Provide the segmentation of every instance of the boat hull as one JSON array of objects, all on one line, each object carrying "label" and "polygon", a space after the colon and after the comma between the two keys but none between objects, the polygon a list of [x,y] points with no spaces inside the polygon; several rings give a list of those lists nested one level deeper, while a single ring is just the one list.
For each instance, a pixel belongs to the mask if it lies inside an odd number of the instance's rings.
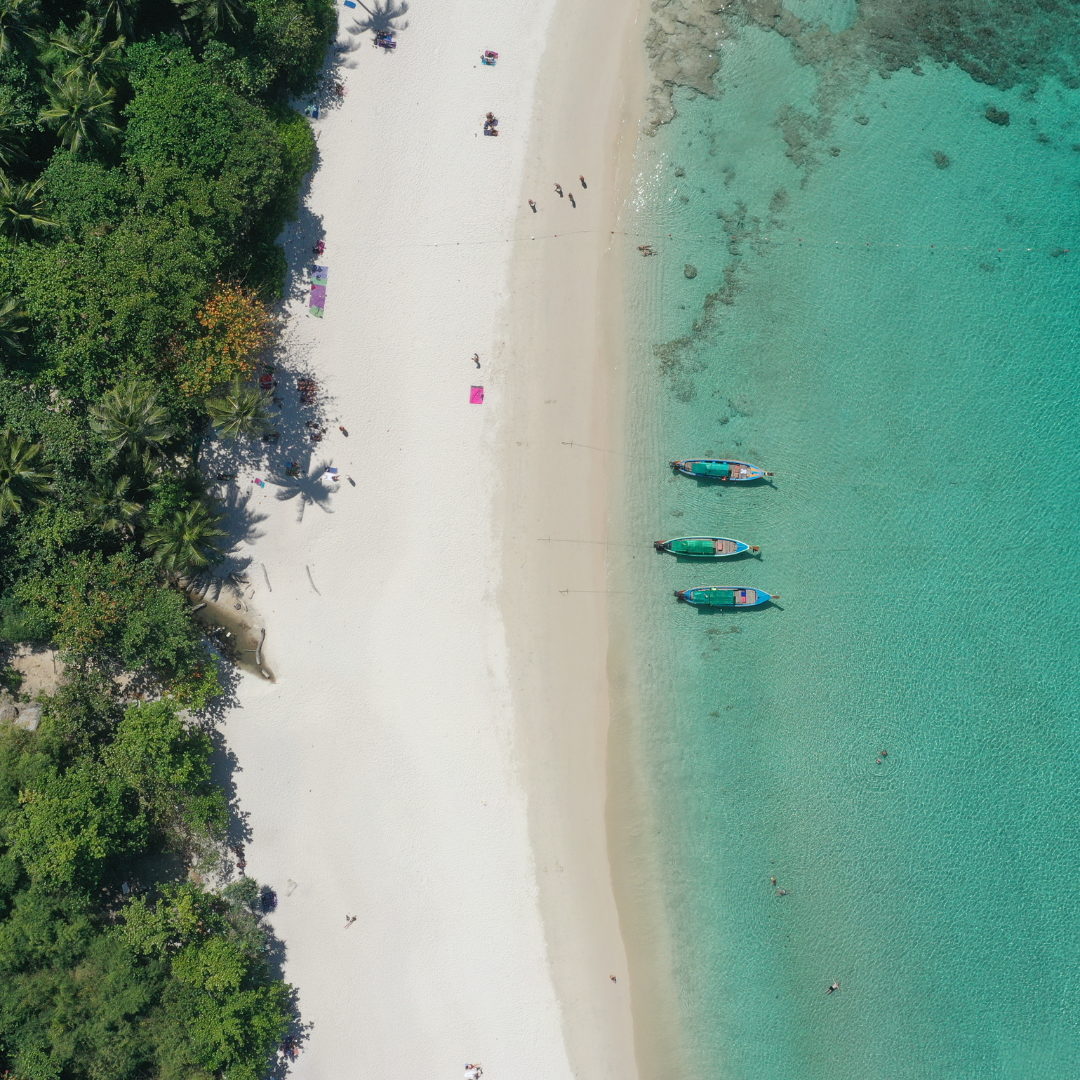
[{"label": "boat hull", "polygon": [[[716,537],[681,537],[665,541],[657,541],[654,545],[658,551],[664,551],[680,557],[699,558],[722,558],[741,554],[749,550],[757,551],[758,549],[742,542],[728,538]],[[731,545],[735,546],[730,550],[709,551],[693,550],[695,546],[707,544],[705,543]]]},{"label": "boat hull", "polygon": [[761,606],[779,597],[762,590],[735,586],[702,586],[676,591],[675,595],[682,601],[700,607],[739,609]]},{"label": "boat hull", "polygon": [[[671,462],[672,468],[685,475],[700,479],[710,479],[722,482],[745,482],[761,480],[773,475],[761,468],[745,462],[736,461],[732,459],[685,459]],[[723,469],[726,465],[728,471],[727,475],[723,475]]]}]

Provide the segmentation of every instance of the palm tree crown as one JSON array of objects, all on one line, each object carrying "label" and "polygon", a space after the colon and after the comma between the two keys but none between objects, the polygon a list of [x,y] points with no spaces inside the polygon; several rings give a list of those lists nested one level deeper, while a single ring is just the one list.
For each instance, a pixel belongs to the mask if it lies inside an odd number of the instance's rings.
[{"label": "palm tree crown", "polygon": [[224,552],[219,541],[228,534],[217,526],[222,518],[220,513],[210,511],[202,501],[196,499],[184,510],[175,512],[172,516],[149,530],[145,542],[152,552],[155,561],[168,575],[177,576],[194,571],[200,571],[222,559]]},{"label": "palm tree crown", "polygon": [[6,176],[0,175],[0,232],[14,244],[33,238],[42,227],[56,227],[57,223],[45,216],[45,206],[41,193],[44,182],[42,178],[32,182],[13,185]]},{"label": "palm tree crown", "polygon": [[237,378],[220,397],[206,401],[206,408],[218,433],[226,440],[234,440],[241,435],[255,436],[265,434],[271,427],[266,411],[267,395],[256,387],[244,387]]},{"label": "palm tree crown", "polygon": [[14,51],[18,44],[31,38],[32,28],[39,18],[40,6],[38,0],[0,0],[0,55],[7,55]]},{"label": "palm tree crown", "polygon": [[52,474],[48,468],[37,466],[36,462],[41,452],[41,443],[32,443],[8,428],[0,433],[0,523],[12,515],[19,514],[38,501],[50,490]]},{"label": "palm tree crown", "polygon": [[122,53],[125,40],[122,36],[112,41],[104,41],[104,27],[88,13],[74,31],[69,31],[63,25],[50,36],[41,56],[42,62],[54,69],[61,80],[74,76],[84,80],[96,79],[105,87],[114,86],[123,73],[123,60]]},{"label": "palm tree crown", "polygon": [[228,26],[236,30],[240,25],[241,19],[248,9],[244,0],[173,0],[174,5],[182,11],[181,17],[184,22],[198,26],[203,40],[216,36]]},{"label": "palm tree crown", "polygon": [[121,131],[113,121],[114,89],[103,85],[96,77],[87,77],[77,74],[70,74],[58,79],[52,79],[48,87],[50,105],[40,111],[40,119],[55,129],[64,147],[75,154],[91,147],[108,143]]},{"label": "palm tree crown", "polygon": [[103,29],[130,37],[134,28],[134,20],[140,5],[140,0],[93,0],[93,6],[96,12],[99,23]]},{"label": "palm tree crown", "polygon": [[6,295],[0,294],[0,355],[15,356],[21,355],[24,351],[22,343],[18,336],[27,330],[26,315],[18,299],[10,294]]},{"label": "palm tree crown", "polygon": [[105,395],[100,402],[89,410],[91,429],[111,444],[113,456],[157,453],[173,434],[166,408],[158,405],[155,391],[134,379],[129,379],[117,385]]},{"label": "palm tree crown", "polygon": [[25,138],[24,131],[20,126],[14,106],[0,104],[0,166],[6,168],[19,161],[25,160],[26,156],[24,149]]},{"label": "palm tree crown", "polygon": [[106,532],[117,533],[128,538],[132,533],[134,524],[143,506],[129,498],[131,478],[127,476],[121,476],[115,481],[104,481],[87,498],[87,504],[92,520]]}]

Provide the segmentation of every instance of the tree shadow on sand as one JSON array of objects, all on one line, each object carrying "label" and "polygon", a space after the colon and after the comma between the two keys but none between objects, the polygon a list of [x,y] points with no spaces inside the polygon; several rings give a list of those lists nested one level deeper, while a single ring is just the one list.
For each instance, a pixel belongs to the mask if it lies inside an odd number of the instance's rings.
[{"label": "tree shadow on sand", "polygon": [[346,28],[346,33],[354,37],[367,32],[377,33],[385,31],[400,32],[408,28],[409,22],[397,22],[410,10],[406,0],[396,3],[392,0],[381,3],[377,0],[370,7],[361,0],[355,1],[367,13],[367,17],[355,18],[352,25]]},{"label": "tree shadow on sand", "polygon": [[315,505],[328,514],[333,512],[329,505],[329,501],[340,481],[332,487],[323,479],[331,462],[321,461],[313,465],[310,459],[305,470],[298,469],[288,480],[270,479],[268,482],[281,489],[274,494],[279,501],[299,500],[298,521],[302,521],[307,505]]}]

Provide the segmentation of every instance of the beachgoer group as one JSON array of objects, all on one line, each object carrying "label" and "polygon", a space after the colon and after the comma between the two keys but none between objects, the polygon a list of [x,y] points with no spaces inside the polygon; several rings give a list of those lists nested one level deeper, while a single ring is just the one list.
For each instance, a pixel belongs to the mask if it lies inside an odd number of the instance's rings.
[{"label": "beachgoer group", "polygon": [[[560,198],[566,197],[568,195],[571,206],[576,209],[576,201],[572,193],[565,193],[560,183],[556,182],[553,188]],[[530,198],[527,203],[535,214],[539,210],[534,200]],[[583,175],[579,175],[579,180],[583,189],[587,189],[587,184]],[[489,112],[488,117],[492,116]]]}]

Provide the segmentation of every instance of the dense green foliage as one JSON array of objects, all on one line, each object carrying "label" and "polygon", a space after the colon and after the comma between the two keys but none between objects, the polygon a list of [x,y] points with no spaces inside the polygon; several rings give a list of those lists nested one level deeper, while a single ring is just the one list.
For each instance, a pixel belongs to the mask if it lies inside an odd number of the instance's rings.
[{"label": "dense green foliage", "polygon": [[[0,1073],[22,1080],[122,1080],[147,1077],[257,1080],[290,1021],[289,990],[269,969],[255,883],[245,878],[219,893],[204,890],[188,872],[219,855],[227,822],[224,795],[210,780],[210,738],[180,707],[199,711],[220,692],[219,670],[177,584],[219,563],[229,543],[198,459],[204,439],[255,439],[267,431],[266,401],[251,380],[273,327],[269,307],[281,289],[285,257],[275,243],[315,157],[310,126],[287,102],[317,78],[336,14],[326,0],[0,0],[0,643],[47,642],[64,658],[68,681],[52,696],[37,695],[44,715],[36,733],[0,721]],[[0,655],[0,692],[9,700],[29,689]],[[120,697],[135,687],[150,700],[124,709]]]},{"label": "dense green foliage", "polygon": [[[215,895],[183,880],[163,881],[156,866],[172,855],[189,855],[225,825],[224,795],[210,781],[210,740],[178,718],[175,705],[165,700],[118,711],[92,687],[69,687],[67,695],[49,702],[44,726],[34,735],[7,726],[0,733],[0,1067],[28,1080],[61,1080],[65,1077],[201,1077],[213,1075],[255,1080],[287,1026],[289,989],[271,977],[265,953],[268,941],[258,922],[258,885],[247,878]],[[150,894],[138,886],[153,883]]]}]

